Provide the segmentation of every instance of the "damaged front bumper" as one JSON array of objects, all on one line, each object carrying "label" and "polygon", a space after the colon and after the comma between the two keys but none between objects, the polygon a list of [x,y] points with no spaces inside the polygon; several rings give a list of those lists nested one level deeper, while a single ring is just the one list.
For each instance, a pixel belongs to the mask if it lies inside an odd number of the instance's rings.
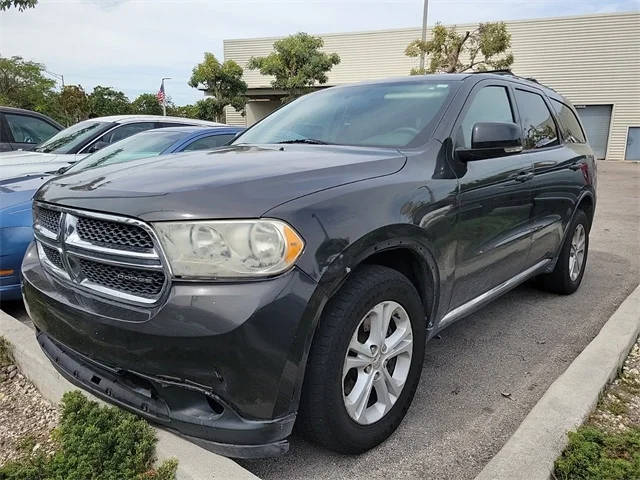
[{"label": "damaged front bumper", "polygon": [[308,303],[317,285],[306,274],[295,268],[280,276],[263,281],[231,284],[201,283],[173,284],[160,304],[148,307],[132,306],[85,292],[59,279],[43,268],[32,245],[27,252],[22,267],[24,301],[38,332],[38,342],[53,364],[67,379],[99,397],[136,413],[185,437],[203,447],[226,456],[243,458],[271,456],[286,452],[296,415],[305,362],[312,330]]}]

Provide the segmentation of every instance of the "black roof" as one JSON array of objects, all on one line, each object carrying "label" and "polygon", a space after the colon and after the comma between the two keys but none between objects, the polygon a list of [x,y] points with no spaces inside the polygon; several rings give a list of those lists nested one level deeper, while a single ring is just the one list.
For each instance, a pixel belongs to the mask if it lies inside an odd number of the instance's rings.
[{"label": "black roof", "polygon": [[61,130],[65,128],[56,121],[45,115],[34,111],[18,108],[6,106],[0,106],[0,113],[18,114],[23,115],[27,115],[39,118],[46,121],[51,124],[56,126]]}]

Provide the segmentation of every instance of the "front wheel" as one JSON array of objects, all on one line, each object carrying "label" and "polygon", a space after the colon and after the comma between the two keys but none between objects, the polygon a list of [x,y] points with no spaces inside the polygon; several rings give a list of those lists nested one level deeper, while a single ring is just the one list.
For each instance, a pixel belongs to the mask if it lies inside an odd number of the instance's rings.
[{"label": "front wheel", "polygon": [[544,289],[555,293],[566,294],[574,293],[579,287],[583,277],[587,261],[589,242],[589,221],[584,211],[578,210],[575,215],[567,238],[558,258],[555,268],[552,273],[541,275],[538,279],[538,284]]},{"label": "front wheel", "polygon": [[424,311],[419,295],[409,280],[397,271],[383,266],[367,265],[356,270],[341,289],[328,304],[316,333],[309,357],[301,401],[298,426],[308,438],[341,453],[361,453],[381,443],[396,429],[409,408],[419,381],[423,363],[426,326]]}]

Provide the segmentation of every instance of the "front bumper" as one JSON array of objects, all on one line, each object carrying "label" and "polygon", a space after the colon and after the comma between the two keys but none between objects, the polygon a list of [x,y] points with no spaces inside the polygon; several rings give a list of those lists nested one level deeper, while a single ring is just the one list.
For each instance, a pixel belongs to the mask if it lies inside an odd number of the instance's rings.
[{"label": "front bumper", "polygon": [[182,283],[174,285],[161,305],[148,308],[136,307],[101,298],[77,289],[43,270],[33,246],[28,249],[22,268],[24,299],[31,317],[38,330],[39,343],[56,368],[71,381],[100,397],[133,411],[156,423],[178,432],[206,448],[228,456],[239,457],[267,456],[282,453],[288,449],[286,439],[291,432],[295,418],[300,378],[311,328],[307,305],[316,285],[307,275],[295,268],[282,276],[264,281],[227,284]]}]

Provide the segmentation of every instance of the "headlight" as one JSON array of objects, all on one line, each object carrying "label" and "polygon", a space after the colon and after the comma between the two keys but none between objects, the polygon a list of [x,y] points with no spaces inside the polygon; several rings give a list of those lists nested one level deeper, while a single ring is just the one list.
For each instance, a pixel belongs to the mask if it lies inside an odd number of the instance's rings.
[{"label": "headlight", "polygon": [[161,222],[153,224],[175,276],[201,278],[258,277],[278,274],[290,268],[302,251],[304,244],[301,238],[289,225],[279,220],[262,219],[256,220],[173,222]]}]

